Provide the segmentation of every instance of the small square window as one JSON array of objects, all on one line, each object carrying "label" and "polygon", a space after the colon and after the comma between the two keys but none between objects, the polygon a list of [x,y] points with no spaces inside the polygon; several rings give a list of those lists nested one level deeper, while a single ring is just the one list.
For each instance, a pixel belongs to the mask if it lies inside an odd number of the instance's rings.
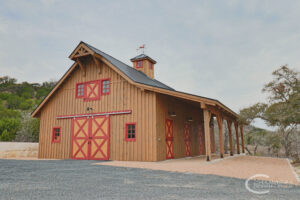
[{"label": "small square window", "polygon": [[110,93],[110,80],[108,79],[106,80],[102,80],[102,94],[105,95]]},{"label": "small square window", "polygon": [[84,84],[83,83],[81,84],[82,83],[76,85],[76,98],[83,98],[84,96]]},{"label": "small square window", "polygon": [[52,133],[52,142],[55,143],[59,143],[60,142],[61,132],[61,128],[59,127],[54,127]]},{"label": "small square window", "polygon": [[138,68],[142,68],[143,66],[143,61],[137,61],[136,66]]},{"label": "small square window", "polygon": [[125,132],[125,141],[136,141],[136,123],[126,123]]}]

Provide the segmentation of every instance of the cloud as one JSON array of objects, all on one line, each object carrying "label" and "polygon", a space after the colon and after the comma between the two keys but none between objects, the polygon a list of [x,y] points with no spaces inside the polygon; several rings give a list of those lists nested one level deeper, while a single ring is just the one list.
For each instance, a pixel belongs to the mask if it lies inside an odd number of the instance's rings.
[{"label": "cloud", "polygon": [[260,93],[263,84],[271,80],[271,72],[283,64],[296,68],[300,65],[299,51],[300,33],[299,18],[300,1],[241,1],[237,0],[223,1],[181,1],[104,1],[43,1],[0,1],[0,67],[1,73],[13,76],[22,81],[42,82],[53,78],[58,80],[72,63],[67,57],[78,43],[82,40],[131,65],[129,59],[136,55],[136,46],[146,43],[147,48],[145,52],[159,62],[155,66],[155,77],[178,90],[218,99],[235,111],[256,102],[265,100],[265,94]]}]

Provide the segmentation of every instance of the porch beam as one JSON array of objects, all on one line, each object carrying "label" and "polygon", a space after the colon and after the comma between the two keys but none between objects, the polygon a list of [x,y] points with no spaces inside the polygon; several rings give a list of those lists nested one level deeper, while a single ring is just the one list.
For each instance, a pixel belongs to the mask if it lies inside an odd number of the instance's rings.
[{"label": "porch beam", "polygon": [[230,155],[233,156],[233,145],[232,130],[232,121],[230,120],[226,120],[227,122],[228,129],[229,135],[229,139],[230,151]]},{"label": "porch beam", "polygon": [[205,104],[201,103],[201,107],[203,110],[204,127],[205,137],[205,141],[206,157],[207,161],[210,161],[211,159],[211,149],[210,132],[210,125],[211,113],[208,109]]},{"label": "porch beam", "polygon": [[239,135],[238,126],[239,126],[237,122],[234,122],[235,129],[236,133],[236,140],[237,150],[237,154],[240,154],[239,139]]}]

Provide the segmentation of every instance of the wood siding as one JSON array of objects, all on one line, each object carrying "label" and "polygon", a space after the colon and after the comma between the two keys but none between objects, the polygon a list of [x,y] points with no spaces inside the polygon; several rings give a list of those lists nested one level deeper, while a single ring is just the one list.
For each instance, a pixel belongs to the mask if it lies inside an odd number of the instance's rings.
[{"label": "wood siding", "polygon": [[[70,158],[71,151],[72,119],[55,119],[59,115],[69,115],[90,113],[86,111],[87,107],[93,108],[92,113],[126,110],[132,110],[132,114],[116,115],[110,116],[110,160],[154,161],[157,161],[157,152],[156,131],[155,127],[156,117],[156,93],[142,90],[130,84],[118,74],[109,67],[104,64],[102,66],[101,74],[99,74],[99,70],[91,57],[86,57],[82,62],[86,69],[86,74],[84,77],[82,71],[78,66],[56,92],[42,109],[39,116],[41,121],[40,128],[40,133],[39,158],[49,158],[66,159]],[[110,94],[102,96],[100,100],[92,101],[83,101],[83,99],[75,99],[75,93],[76,83],[98,80],[110,78]],[[135,142],[125,142],[125,124],[130,122],[136,122],[137,130]],[[51,143],[52,129],[55,125],[61,127],[61,139],[60,143]]]},{"label": "wood siding", "polygon": [[[200,150],[199,145],[200,145],[199,136],[199,131],[198,133],[199,125],[203,127],[203,113],[200,108],[200,104],[197,103],[198,107],[187,102],[174,97],[169,96],[160,94],[157,94],[156,98],[157,104],[156,110],[157,120],[156,127],[158,140],[157,145],[157,156],[158,160],[166,160],[166,151],[165,128],[165,119],[168,118],[173,120],[174,144],[174,158],[181,158],[186,156],[186,152],[184,138],[184,125],[189,117],[192,117],[193,121],[189,124],[191,124],[190,134],[191,138],[191,156],[195,156],[200,154]],[[172,117],[168,116],[168,111],[176,113],[176,117]]]}]

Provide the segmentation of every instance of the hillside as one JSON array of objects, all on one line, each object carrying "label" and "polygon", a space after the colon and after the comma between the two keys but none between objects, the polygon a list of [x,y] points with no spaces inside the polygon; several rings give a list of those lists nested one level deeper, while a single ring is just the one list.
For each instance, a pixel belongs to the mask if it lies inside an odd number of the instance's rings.
[{"label": "hillside", "polygon": [[0,78],[0,141],[17,141],[36,142],[38,141],[39,125],[39,120],[30,118],[30,114],[33,110],[51,90],[56,83],[52,81],[48,82],[43,82],[42,84],[36,83],[29,83],[27,82],[17,83],[17,79],[6,76]]}]

